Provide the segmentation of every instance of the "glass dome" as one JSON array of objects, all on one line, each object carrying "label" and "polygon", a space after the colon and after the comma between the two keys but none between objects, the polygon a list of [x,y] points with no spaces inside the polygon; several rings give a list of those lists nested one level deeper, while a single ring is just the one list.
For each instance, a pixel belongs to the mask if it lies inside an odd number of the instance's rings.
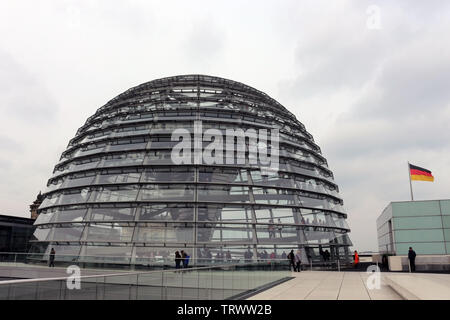
[{"label": "glass dome", "polygon": [[[312,136],[292,113],[266,94],[239,82],[205,75],[182,75],[151,81],[125,91],[97,110],[77,132],[61,156],[48,183],[36,222],[32,252],[48,255],[51,247],[55,248],[58,258],[69,257],[78,261],[91,261],[97,259],[114,263],[138,264],[151,259],[173,261],[174,251],[185,250],[194,264],[226,259],[239,261],[269,258],[280,259],[291,250],[301,248],[305,260],[320,260],[323,250],[329,250],[332,258],[347,259],[350,242],[346,217],[333,175]],[[252,161],[251,153],[262,149],[272,152],[272,167],[268,168]],[[217,162],[194,158],[208,151]],[[228,141],[229,132],[245,132],[243,140],[233,137]],[[271,139],[263,140],[259,134],[271,132]],[[220,143],[225,150],[211,149],[213,143]],[[200,140],[195,138],[200,127]],[[181,154],[185,161],[178,161]],[[239,150],[239,141],[244,143]],[[183,143],[184,149],[177,148]]]}]

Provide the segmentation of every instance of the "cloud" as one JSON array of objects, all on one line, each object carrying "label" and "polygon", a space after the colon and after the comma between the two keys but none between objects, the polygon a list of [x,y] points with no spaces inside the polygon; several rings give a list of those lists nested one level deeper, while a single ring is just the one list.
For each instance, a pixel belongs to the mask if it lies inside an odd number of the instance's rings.
[{"label": "cloud", "polygon": [[[371,241],[363,241],[364,229],[364,221],[370,225],[388,203],[395,200],[409,200],[408,181],[406,161],[410,161],[434,170],[445,170],[450,152],[450,133],[448,129],[448,121],[450,113],[450,92],[445,85],[450,82],[450,61],[448,57],[449,45],[438,41],[430,41],[429,35],[425,35],[415,43],[401,48],[398,54],[388,57],[369,86],[349,110],[337,118],[322,138],[322,148],[327,154],[329,162],[335,171],[336,178],[341,187],[349,212],[350,219],[358,245],[364,247],[375,247],[375,228],[369,232]],[[420,199],[447,198],[445,191],[450,187],[450,182],[441,177],[441,181],[425,188],[423,184],[418,186]]]},{"label": "cloud", "polygon": [[43,84],[39,82],[37,78],[23,66],[16,61],[12,56],[0,50],[0,111],[5,119],[9,119],[13,118],[20,122],[26,122],[29,124],[41,124],[48,123],[54,120],[59,108]]},{"label": "cloud", "polygon": [[[156,78],[192,72],[218,75],[248,84],[269,94],[297,116],[314,136],[335,175],[347,210],[355,248],[377,250],[375,220],[389,201],[409,199],[409,188],[406,160],[431,169],[436,177],[435,183],[416,183],[413,188],[418,198],[448,198],[450,157],[448,122],[450,118],[450,78],[450,47],[447,34],[450,29],[450,2],[443,0],[420,1],[350,0],[336,2],[287,0],[281,3],[262,1],[257,5],[252,1],[211,2],[161,1],[43,1],[0,1],[0,146],[9,152],[1,154],[0,212],[27,215],[29,204],[44,186],[61,152],[87,117],[107,101],[128,88]],[[367,30],[367,7],[374,4],[380,8],[381,30]]]},{"label": "cloud", "polygon": [[[450,114],[450,53],[450,43],[445,40],[450,14],[447,5],[428,8],[407,1],[393,6],[385,2],[379,4],[382,16],[382,30],[376,31],[356,27],[362,23],[358,13],[364,12],[364,6],[348,2],[346,7],[334,10],[330,20],[298,40],[295,52],[294,77],[281,80],[280,91],[284,99],[298,105],[295,111],[300,121],[307,125],[321,147],[339,185],[349,217],[349,223],[352,230],[351,238],[356,248],[364,250],[377,250],[375,220],[390,201],[409,199],[409,184],[407,172],[407,160],[444,175],[449,162],[450,136],[448,121]],[[413,184],[419,199],[449,198],[446,192],[450,186],[450,182],[443,176],[433,184]]]},{"label": "cloud", "polygon": [[210,64],[220,54],[225,45],[226,37],[226,33],[217,26],[211,18],[206,17],[193,21],[184,41],[183,52],[191,63],[199,64],[197,65]]},{"label": "cloud", "polygon": [[2,150],[2,154],[3,154],[8,151],[10,152],[19,153],[23,151],[23,150],[22,146],[13,139],[6,136],[0,135],[0,150]]},{"label": "cloud", "polygon": [[381,73],[376,81],[374,90],[362,98],[360,103],[356,106],[355,114],[363,116],[381,118],[392,121],[407,120],[418,117],[427,114],[427,118],[436,116],[436,112],[442,112],[450,101],[450,91],[447,84],[450,83],[450,44],[427,38],[403,49],[401,53],[392,58],[383,65]]}]

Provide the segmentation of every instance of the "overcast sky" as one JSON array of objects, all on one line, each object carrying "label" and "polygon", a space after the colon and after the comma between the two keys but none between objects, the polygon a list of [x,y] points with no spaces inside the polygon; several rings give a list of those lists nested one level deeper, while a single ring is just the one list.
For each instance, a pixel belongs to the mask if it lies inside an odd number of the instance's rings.
[{"label": "overcast sky", "polygon": [[412,182],[416,199],[450,198],[450,1],[316,1],[143,1],[62,1],[40,1],[1,0],[0,8],[0,214],[29,216],[28,206],[45,186],[61,153],[86,119],[109,100],[129,88],[154,79],[173,75],[196,73],[218,76],[242,82],[269,94],[297,116],[321,147],[340,188],[352,232],[350,236],[357,250],[377,250],[376,219],[390,201],[410,200],[407,161],[432,170],[436,182]]}]

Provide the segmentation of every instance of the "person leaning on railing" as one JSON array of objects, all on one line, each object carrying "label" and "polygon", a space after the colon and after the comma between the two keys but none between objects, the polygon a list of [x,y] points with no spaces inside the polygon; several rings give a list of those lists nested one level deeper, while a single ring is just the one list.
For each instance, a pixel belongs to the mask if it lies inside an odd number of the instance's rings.
[{"label": "person leaning on railing", "polygon": [[295,256],[295,263],[297,271],[298,272],[302,271],[301,270],[301,252],[302,251],[298,250]]},{"label": "person leaning on railing", "polygon": [[182,258],[179,252],[177,250],[175,253],[175,267],[176,269],[180,269],[180,263],[181,265]]},{"label": "person leaning on railing", "polygon": [[291,251],[288,255],[287,257],[290,263],[289,265],[289,269],[292,265],[294,273],[296,271],[295,258],[294,250],[291,250]]},{"label": "person leaning on railing", "polygon": [[188,268],[189,261],[190,259],[190,254],[189,256],[186,252],[185,255],[185,257],[183,261],[183,266],[184,268]]},{"label": "person leaning on railing", "polygon": [[49,259],[49,267],[54,267],[55,253],[55,251],[53,247],[50,252]]}]

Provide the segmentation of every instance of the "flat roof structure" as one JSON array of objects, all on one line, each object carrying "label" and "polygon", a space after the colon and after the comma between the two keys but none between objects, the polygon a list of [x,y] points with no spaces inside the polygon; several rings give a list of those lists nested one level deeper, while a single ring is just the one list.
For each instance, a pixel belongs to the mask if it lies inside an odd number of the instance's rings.
[{"label": "flat roof structure", "polygon": [[29,248],[29,241],[35,229],[34,225],[33,227],[34,220],[32,219],[21,217],[5,215],[0,215],[0,252],[26,252]]},{"label": "flat roof structure", "polygon": [[446,255],[450,254],[450,200],[445,199],[441,200],[407,201],[392,202],[384,209],[382,213],[377,219],[377,228],[379,252],[383,254],[407,255],[409,247],[412,247],[418,255]]}]

